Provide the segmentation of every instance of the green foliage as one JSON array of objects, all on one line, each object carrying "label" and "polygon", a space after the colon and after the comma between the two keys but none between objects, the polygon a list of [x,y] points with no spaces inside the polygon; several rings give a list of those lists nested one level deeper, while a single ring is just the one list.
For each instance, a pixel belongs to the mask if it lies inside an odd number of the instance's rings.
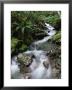
[{"label": "green foliage", "polygon": [[49,16],[48,19],[48,23],[50,23],[53,27],[54,25],[55,29],[59,30],[61,27],[61,21],[59,17],[60,16],[55,15],[53,16]]},{"label": "green foliage", "polygon": [[[60,16],[61,12],[59,11],[12,11],[11,14],[11,55],[13,55],[18,54],[17,58],[19,63],[21,63],[20,68],[20,72],[22,73],[26,73],[28,71],[26,67],[24,66],[27,65],[27,67],[29,63],[30,64],[32,59],[31,58],[30,56],[26,56],[21,52],[27,51],[25,50],[29,49],[29,45],[33,42],[37,40],[39,40],[45,37],[46,35],[46,33],[44,33],[45,28],[46,30],[45,23],[48,23],[52,25],[52,27],[53,25],[57,33],[47,42],[39,46],[38,49],[46,51],[50,51],[51,53],[47,56],[50,57],[50,62],[51,60],[52,67],[54,70],[58,70],[56,75],[58,75],[54,78],[60,78],[61,59],[61,18]],[[55,74],[55,71],[54,72]]]},{"label": "green foliage", "polygon": [[58,12],[54,11],[12,11],[11,14],[11,48],[12,52],[11,52],[12,54],[20,52],[27,50],[28,46],[34,41],[42,38],[46,35],[43,30],[45,29],[45,27],[44,23],[47,22],[50,24],[51,24],[57,29],[55,30],[59,30],[61,25],[60,26],[61,21],[60,18],[58,14]]},{"label": "green foliage", "polygon": [[27,45],[23,44],[24,43],[20,40],[18,40],[18,39],[13,37],[11,40],[11,54],[13,55],[14,54],[18,54],[16,53],[24,51],[28,49]]},{"label": "green foliage", "polygon": [[12,41],[11,47],[14,48],[17,44],[19,40],[15,38],[12,38],[11,43]]},{"label": "green foliage", "polygon": [[15,50],[16,45],[18,44],[19,40],[15,38],[12,38],[11,43],[11,52],[13,53]]},{"label": "green foliage", "polygon": [[52,41],[56,43],[57,44],[61,44],[61,31],[58,32],[58,33],[53,36]]},{"label": "green foliage", "polygon": [[28,49],[27,45],[24,44],[23,43],[19,49],[19,51],[26,51]]}]

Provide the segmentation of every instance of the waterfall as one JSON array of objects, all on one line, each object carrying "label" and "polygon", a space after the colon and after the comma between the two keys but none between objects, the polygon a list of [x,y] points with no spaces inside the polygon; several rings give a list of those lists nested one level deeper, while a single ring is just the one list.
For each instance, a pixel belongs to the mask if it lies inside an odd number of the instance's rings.
[{"label": "waterfall", "polygon": [[[25,54],[30,54],[35,56],[35,59],[34,57],[32,64],[28,67],[33,71],[29,74],[31,75],[31,79],[42,79],[51,78],[52,74],[51,66],[49,60],[47,55],[46,57],[46,52],[42,50],[37,50],[38,45],[41,45],[46,42],[50,39],[51,39],[54,34],[56,33],[55,28],[50,25],[51,24],[45,23],[45,26],[47,29],[43,31],[49,36],[46,36],[41,40],[36,41],[31,44],[31,47],[29,51],[28,49],[25,53],[24,51]],[[18,73],[20,71],[18,65],[16,61],[15,63],[15,59],[11,66],[13,67],[11,67],[12,69],[11,70],[13,71],[14,66],[16,70],[14,70],[14,74],[12,71],[13,76],[16,71],[18,74],[16,74],[20,76],[18,77],[22,76]],[[44,61],[48,61],[49,62],[49,66],[48,69],[44,67],[43,63]]]},{"label": "waterfall", "polygon": [[14,79],[24,79],[23,75],[20,73],[19,63],[17,62],[17,58],[15,57],[12,58],[11,71],[11,77]]}]

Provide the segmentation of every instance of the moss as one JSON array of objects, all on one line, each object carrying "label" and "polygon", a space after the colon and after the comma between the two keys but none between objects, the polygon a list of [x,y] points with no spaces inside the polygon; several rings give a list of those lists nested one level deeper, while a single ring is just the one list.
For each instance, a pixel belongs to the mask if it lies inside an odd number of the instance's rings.
[{"label": "moss", "polygon": [[18,44],[19,40],[16,38],[12,38],[11,41],[11,54],[13,54],[14,53],[16,49],[16,45]]},{"label": "moss", "polygon": [[23,44],[22,45],[19,49],[19,51],[26,51],[28,49],[27,45]]},{"label": "moss", "polygon": [[19,41],[18,39],[13,37],[11,40],[11,48],[14,48],[17,44]]},{"label": "moss", "polygon": [[23,65],[28,66],[32,61],[32,60],[31,56],[30,56],[23,54],[19,54],[17,57],[19,63]]},{"label": "moss", "polygon": [[53,16],[49,16],[47,22],[51,24],[51,25],[55,27],[56,30],[59,30],[61,27],[61,21],[59,17],[60,16],[55,15]]},{"label": "moss", "polygon": [[52,41],[56,43],[56,44],[60,44],[61,42],[61,32],[59,32],[53,36]]},{"label": "moss", "polygon": [[18,39],[13,37],[11,41],[11,54],[13,55],[14,54],[18,54],[20,52],[26,51],[28,49],[27,45],[24,44],[23,41],[19,40]]}]

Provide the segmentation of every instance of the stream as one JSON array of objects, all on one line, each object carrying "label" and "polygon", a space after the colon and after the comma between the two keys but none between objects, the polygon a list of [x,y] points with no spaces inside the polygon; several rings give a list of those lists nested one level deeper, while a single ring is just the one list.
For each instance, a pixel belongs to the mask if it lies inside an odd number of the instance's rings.
[{"label": "stream", "polygon": [[[48,41],[48,40],[52,38],[53,34],[54,36],[56,32],[54,28],[55,27],[53,27],[49,24],[45,23],[45,26],[47,29],[43,31],[48,35],[46,36],[41,40],[36,41],[32,43],[30,50],[28,50],[25,52],[23,53],[30,55],[28,54],[33,55],[36,57],[32,59],[34,60],[33,61],[29,67],[31,69],[31,73],[28,73],[29,76],[30,74],[30,79],[51,79],[52,77],[52,70],[51,66],[50,61],[47,55],[47,51],[45,51],[37,49],[37,47]],[[20,73],[19,63],[17,61],[17,57],[16,56],[12,58],[11,69],[11,77],[15,79],[26,79],[29,77],[27,75],[26,78],[24,78],[24,75]],[[43,63],[46,61],[47,67],[48,68],[45,67]],[[33,48],[32,46],[33,44]]]}]

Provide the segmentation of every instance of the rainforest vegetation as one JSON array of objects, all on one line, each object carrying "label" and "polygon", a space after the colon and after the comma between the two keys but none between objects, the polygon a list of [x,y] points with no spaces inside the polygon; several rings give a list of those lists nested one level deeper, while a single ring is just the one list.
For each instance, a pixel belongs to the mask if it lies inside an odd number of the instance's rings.
[{"label": "rainforest vegetation", "polygon": [[32,42],[43,39],[46,35],[47,37],[46,33],[44,33],[45,28],[46,30],[45,23],[48,23],[55,28],[56,32],[56,34],[48,41],[44,44],[38,47],[38,49],[47,50],[47,51],[51,51],[51,53],[49,55],[51,59],[52,65],[52,67],[56,67],[52,69],[54,69],[54,72],[58,73],[54,75],[57,75],[54,77],[60,78],[61,68],[61,15],[60,17],[61,13],[60,11],[12,11],[11,14],[11,55],[12,57],[29,49],[29,48],[32,43]]},{"label": "rainforest vegetation", "polygon": [[61,34],[61,30],[60,30],[61,28],[61,22],[60,17],[58,13],[54,11],[55,12],[52,12],[48,11],[50,12],[44,11],[35,11],[37,12],[33,11],[23,11],[25,12],[21,11],[12,11],[11,14],[11,53],[12,55],[16,54],[20,52],[23,52],[27,50],[29,46],[32,42],[42,38],[47,35],[42,31],[45,29],[44,24],[46,22],[50,24],[58,31],[59,31],[53,38],[53,39],[51,40],[55,42],[53,43],[60,44],[61,35],[59,34]]}]

